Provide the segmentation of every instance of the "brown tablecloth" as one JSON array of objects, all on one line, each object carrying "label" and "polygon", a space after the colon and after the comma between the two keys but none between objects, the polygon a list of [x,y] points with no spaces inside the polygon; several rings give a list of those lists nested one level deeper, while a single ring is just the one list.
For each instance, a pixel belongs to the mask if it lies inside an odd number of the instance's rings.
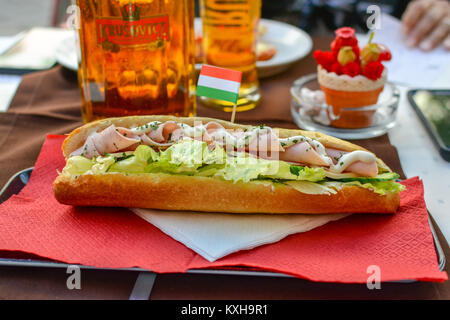
[{"label": "brown tablecloth", "polygon": [[[0,185],[4,185],[13,174],[23,169],[33,166],[47,133],[65,134],[82,124],[80,112],[80,96],[77,84],[76,74],[61,67],[56,67],[48,71],[36,73],[25,76],[14,98],[8,111],[0,116]],[[364,285],[348,285],[313,283],[298,279],[274,279],[270,278],[193,275],[159,275],[151,298],[226,299],[232,298],[240,299],[339,298],[422,298],[429,299],[450,298],[449,283],[384,284],[382,290],[369,291]],[[88,275],[85,285],[88,289],[82,292],[76,290],[70,291],[65,288],[64,271],[60,272],[59,276],[49,278],[51,271],[41,269],[2,267],[0,274],[0,298],[53,298],[57,296],[69,298],[127,298],[136,277],[136,273],[120,271],[86,271]],[[289,90],[294,80],[304,75],[315,72],[316,66],[311,54],[281,74],[261,81],[262,102],[256,109],[236,114],[236,122],[262,124],[278,127],[295,128],[290,113],[290,95]],[[379,155],[394,171],[404,176],[395,147],[390,144],[388,137],[386,135],[373,139],[354,141]],[[225,119],[230,119],[230,114],[217,111],[199,105],[197,115]],[[329,45],[330,37],[314,38],[314,48],[325,49]],[[54,287],[55,293],[51,291],[34,289],[36,282],[43,282]],[[437,231],[447,257],[449,252],[449,248],[439,229]],[[112,291],[110,281],[114,281],[118,287]]]}]

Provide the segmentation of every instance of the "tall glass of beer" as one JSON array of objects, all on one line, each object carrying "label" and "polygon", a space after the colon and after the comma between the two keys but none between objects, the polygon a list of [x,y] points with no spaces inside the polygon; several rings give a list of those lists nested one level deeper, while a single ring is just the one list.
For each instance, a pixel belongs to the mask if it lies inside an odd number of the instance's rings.
[{"label": "tall glass of beer", "polygon": [[180,116],[195,116],[196,100],[192,98],[195,94],[194,89],[195,63],[192,53],[195,47],[193,20],[194,0],[76,0],[80,13],[80,26],[79,33],[80,51],[78,76],[82,99],[82,117],[85,122],[107,117],[133,115],[170,114]]},{"label": "tall glass of beer", "polygon": [[[236,110],[241,111],[249,110],[255,108],[258,104],[261,98],[259,87],[256,65],[256,47],[258,32],[258,25],[261,13],[261,0],[200,0],[201,5],[200,9],[202,21],[203,43],[202,43],[205,56],[205,63],[211,65],[242,71],[243,73]],[[230,112],[233,110],[233,104],[228,102],[202,97],[201,101],[208,106],[225,111]]]}]

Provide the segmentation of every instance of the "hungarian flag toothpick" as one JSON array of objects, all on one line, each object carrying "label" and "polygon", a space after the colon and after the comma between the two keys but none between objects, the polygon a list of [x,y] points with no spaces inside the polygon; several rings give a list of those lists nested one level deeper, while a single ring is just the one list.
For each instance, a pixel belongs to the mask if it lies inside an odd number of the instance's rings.
[{"label": "hungarian flag toothpick", "polygon": [[234,122],[237,101],[238,101],[240,85],[241,84],[242,72],[208,65],[202,65],[197,85],[197,90],[196,92],[197,96],[202,96],[214,99],[226,101],[230,102],[234,104],[231,120],[231,122]]}]

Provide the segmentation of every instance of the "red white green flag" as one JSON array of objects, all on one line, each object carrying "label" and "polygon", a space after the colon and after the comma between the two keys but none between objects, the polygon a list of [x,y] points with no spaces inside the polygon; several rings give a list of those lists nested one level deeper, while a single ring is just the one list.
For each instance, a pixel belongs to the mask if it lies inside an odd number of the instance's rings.
[{"label": "red white green flag", "polygon": [[197,90],[196,92],[197,96],[202,96],[214,99],[227,101],[236,104],[238,99],[242,75],[242,72],[234,70],[222,68],[206,65],[202,65],[197,85]]}]

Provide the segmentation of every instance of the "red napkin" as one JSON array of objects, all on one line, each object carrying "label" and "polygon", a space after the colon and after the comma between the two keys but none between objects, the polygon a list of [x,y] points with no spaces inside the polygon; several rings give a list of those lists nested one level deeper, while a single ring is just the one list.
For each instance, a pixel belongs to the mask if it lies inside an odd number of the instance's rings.
[{"label": "red napkin", "polygon": [[290,236],[276,243],[262,246],[251,250],[237,252],[211,263],[124,208],[76,208],[60,204],[53,198],[52,183],[65,163],[60,149],[64,136],[48,135],[36,164],[30,181],[20,194],[11,198],[0,206],[0,257],[15,255],[32,254],[44,258],[74,264],[81,264],[104,268],[142,267],[159,273],[182,272],[192,268],[209,268],[245,266],[262,270],[279,272],[317,281],[353,283],[365,283],[373,271],[367,271],[372,264],[379,268],[382,281],[413,279],[425,281],[447,281],[447,274],[439,270],[424,200],[422,183],[417,177],[403,181],[408,190],[401,194],[401,206],[396,215],[354,215],[307,232]]}]

